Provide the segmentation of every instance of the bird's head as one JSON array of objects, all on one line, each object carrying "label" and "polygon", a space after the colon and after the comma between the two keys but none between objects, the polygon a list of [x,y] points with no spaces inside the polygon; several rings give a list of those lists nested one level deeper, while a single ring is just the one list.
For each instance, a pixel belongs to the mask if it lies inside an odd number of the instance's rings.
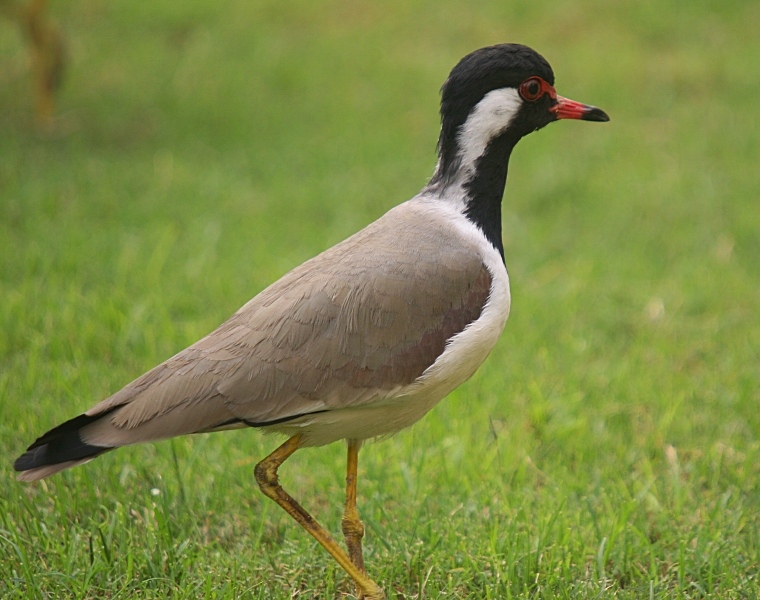
[{"label": "bird's head", "polygon": [[442,127],[439,142],[439,152],[443,163],[473,164],[493,140],[506,137],[511,147],[524,136],[560,119],[578,119],[592,121],[608,121],[609,117],[601,109],[564,98],[556,93],[552,68],[542,56],[527,46],[516,44],[501,44],[476,50],[463,58],[453,69],[442,87],[441,114]]}]

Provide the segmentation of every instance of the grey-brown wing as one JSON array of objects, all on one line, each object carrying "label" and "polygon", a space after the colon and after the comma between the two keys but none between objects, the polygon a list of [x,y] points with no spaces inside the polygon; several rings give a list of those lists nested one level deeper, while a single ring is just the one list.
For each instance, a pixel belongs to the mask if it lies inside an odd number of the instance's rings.
[{"label": "grey-brown wing", "polygon": [[406,227],[402,221],[390,227],[379,222],[294,270],[253,299],[214,332],[146,374],[86,414],[113,411],[108,426],[93,427],[88,440],[103,443],[130,443],[231,426],[238,422],[260,425],[282,422],[305,414],[368,403],[387,396],[418,378],[444,350],[447,340],[478,318],[490,292],[491,276],[473,248],[458,244],[446,245],[444,231]]}]

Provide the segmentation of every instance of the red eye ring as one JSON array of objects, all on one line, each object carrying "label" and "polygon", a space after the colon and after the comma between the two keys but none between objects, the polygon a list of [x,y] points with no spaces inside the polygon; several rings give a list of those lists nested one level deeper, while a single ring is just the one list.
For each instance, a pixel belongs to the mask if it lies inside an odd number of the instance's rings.
[{"label": "red eye ring", "polygon": [[554,87],[540,77],[534,76],[527,79],[521,83],[518,89],[520,96],[525,100],[529,102],[534,102],[540,99],[544,94],[548,93],[551,98],[556,98],[556,92]]}]

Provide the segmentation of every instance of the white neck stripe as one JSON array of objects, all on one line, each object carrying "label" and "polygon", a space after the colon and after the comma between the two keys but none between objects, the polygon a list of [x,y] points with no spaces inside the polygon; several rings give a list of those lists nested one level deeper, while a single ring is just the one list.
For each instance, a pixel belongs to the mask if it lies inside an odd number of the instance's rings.
[{"label": "white neck stripe", "polygon": [[473,109],[460,129],[458,136],[459,152],[461,163],[460,170],[466,176],[474,172],[475,162],[483,155],[489,142],[507,129],[517,114],[522,104],[522,100],[515,88],[501,88],[490,92],[483,97]]}]

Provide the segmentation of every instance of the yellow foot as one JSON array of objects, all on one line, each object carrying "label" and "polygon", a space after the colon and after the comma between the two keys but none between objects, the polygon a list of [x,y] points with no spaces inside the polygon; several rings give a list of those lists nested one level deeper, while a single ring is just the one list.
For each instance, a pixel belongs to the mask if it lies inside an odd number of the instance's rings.
[{"label": "yellow foot", "polygon": [[371,580],[367,580],[363,586],[359,589],[359,600],[385,600],[386,598],[384,591]]}]

